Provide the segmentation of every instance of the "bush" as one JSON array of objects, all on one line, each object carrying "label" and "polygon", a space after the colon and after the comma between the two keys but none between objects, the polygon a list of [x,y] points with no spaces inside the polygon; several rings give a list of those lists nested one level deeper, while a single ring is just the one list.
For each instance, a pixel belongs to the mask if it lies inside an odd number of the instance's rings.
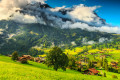
[{"label": "bush", "polygon": [[27,60],[28,59],[22,59],[19,61],[23,64],[29,63],[27,61]]},{"label": "bush", "polygon": [[119,79],[118,78],[116,75],[112,75],[112,79],[113,78]]},{"label": "bush", "polygon": [[106,73],[104,71],[103,77],[106,77]]},{"label": "bush", "polygon": [[102,76],[102,74],[98,73],[98,76]]},{"label": "bush", "polygon": [[118,74],[120,74],[120,67],[118,70]]},{"label": "bush", "polygon": [[111,66],[109,66],[109,70],[110,72],[119,73],[119,68],[118,70],[116,69]]},{"label": "bush", "polygon": [[74,57],[71,55],[68,56],[69,61],[68,66],[69,68],[75,70],[77,66],[75,62],[75,57]]},{"label": "bush", "polygon": [[16,51],[12,53],[12,60],[18,60],[18,52]]}]

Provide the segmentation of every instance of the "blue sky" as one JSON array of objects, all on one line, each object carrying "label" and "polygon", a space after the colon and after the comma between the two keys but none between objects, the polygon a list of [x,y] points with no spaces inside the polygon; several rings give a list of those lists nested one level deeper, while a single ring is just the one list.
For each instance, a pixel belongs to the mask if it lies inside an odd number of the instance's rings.
[{"label": "blue sky", "polygon": [[111,24],[115,26],[120,26],[120,0],[49,0],[45,3],[47,3],[52,7],[60,7],[65,5],[67,7],[72,7],[74,5],[84,4],[88,6],[100,6],[102,7],[96,10],[98,14],[101,18],[105,19],[107,23]]}]

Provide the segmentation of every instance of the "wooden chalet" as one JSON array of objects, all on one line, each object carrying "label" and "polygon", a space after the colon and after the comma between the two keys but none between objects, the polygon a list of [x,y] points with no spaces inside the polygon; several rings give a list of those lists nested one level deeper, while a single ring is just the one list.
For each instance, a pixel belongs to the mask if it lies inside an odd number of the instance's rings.
[{"label": "wooden chalet", "polygon": [[111,62],[111,66],[117,68],[119,67],[117,66],[118,64],[118,62]]},{"label": "wooden chalet", "polygon": [[84,71],[84,74],[93,75],[98,75],[99,71],[95,70],[97,69],[91,68],[89,69]]},{"label": "wooden chalet", "polygon": [[45,58],[43,57],[37,57],[33,59],[35,60],[33,61],[40,63],[45,62]]},{"label": "wooden chalet", "polygon": [[7,55],[10,57],[12,57],[12,55]]},{"label": "wooden chalet", "polygon": [[97,65],[97,62],[95,61],[92,62],[93,65]]},{"label": "wooden chalet", "polygon": [[28,60],[32,60],[33,59],[32,56],[28,55],[23,55],[22,57],[26,58]]},{"label": "wooden chalet", "polygon": [[100,58],[106,58],[106,55],[101,55]]},{"label": "wooden chalet", "polygon": [[19,61],[27,61],[27,59],[23,57],[19,57],[18,60]]}]

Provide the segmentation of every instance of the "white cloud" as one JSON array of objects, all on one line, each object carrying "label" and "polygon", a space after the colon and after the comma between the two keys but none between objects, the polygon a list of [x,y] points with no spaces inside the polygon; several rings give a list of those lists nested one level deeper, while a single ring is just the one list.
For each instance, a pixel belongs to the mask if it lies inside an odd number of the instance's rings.
[{"label": "white cloud", "polygon": [[75,41],[72,41],[71,43],[74,47],[76,45]]},{"label": "white cloud", "polygon": [[104,43],[102,42],[108,41],[108,38],[105,38],[103,37],[99,39],[99,43]]},{"label": "white cloud", "polygon": [[120,34],[120,28],[118,27],[111,27],[106,25],[104,26],[99,27],[91,26],[87,25],[89,24],[78,22],[77,22],[73,24],[70,23],[69,25],[69,23],[66,25],[67,24],[63,25],[63,28],[66,28],[64,27],[69,28],[67,27],[72,28],[80,28],[84,30],[87,29],[85,30],[92,31],[97,31],[111,33],[116,33]]},{"label": "white cloud", "polygon": [[92,12],[98,8],[98,6],[91,7],[87,7],[82,4],[80,4],[80,5],[75,7],[73,11],[69,12],[68,12],[67,16],[68,15],[74,19],[82,20],[85,21],[89,22],[94,21],[94,18],[99,18]]},{"label": "white cloud", "polygon": [[90,41],[89,42],[87,38],[83,38],[82,40],[82,44],[87,44],[91,45],[96,43],[96,42],[92,40]]},{"label": "white cloud", "polygon": [[[0,16],[1,14],[0,20],[4,19],[9,20],[7,19],[11,19],[18,22],[23,23],[38,23],[46,25],[58,26],[62,28],[77,28],[86,29],[90,31],[98,31],[112,33],[120,33],[120,28],[118,27],[114,27],[107,25],[105,21],[101,19],[98,15],[96,15],[94,11],[101,6],[97,6],[89,7],[83,5],[83,4],[76,6],[75,6],[72,8],[65,8],[65,6],[61,7],[59,7],[48,9],[41,9],[39,4],[31,5],[26,5],[29,3],[33,4],[33,3],[37,2],[41,2],[43,5],[45,2],[45,0],[10,0],[12,1],[7,0],[3,0],[1,1],[0,2]],[[25,11],[25,14],[22,14],[18,12],[16,12],[16,10],[20,10],[24,7],[30,10]],[[66,15],[64,15],[58,11],[62,9],[69,10],[71,11],[66,12]],[[62,18],[66,18],[70,20],[72,21],[62,21]],[[100,25],[99,26],[99,27],[96,26]],[[104,25],[103,23],[104,21]],[[10,17],[11,16],[13,17]]]},{"label": "white cloud", "polygon": [[[16,10],[20,10],[21,8],[26,6],[26,5],[30,3],[37,2],[46,3],[44,1],[46,0],[1,0],[0,3],[0,16],[1,14],[0,20],[5,19],[9,19],[11,15],[15,14],[16,12]],[[25,16],[26,18],[26,15]],[[30,18],[31,18],[31,17],[30,16]]]},{"label": "white cloud", "polygon": [[15,12],[14,17],[10,18],[13,20],[18,21],[16,22],[27,23],[37,23],[37,19],[33,16],[20,14],[21,13],[16,13]]},{"label": "white cloud", "polygon": [[0,34],[3,34],[4,29],[0,29]]},{"label": "white cloud", "polygon": [[87,44],[91,44],[89,45],[95,44],[95,41],[88,41]]}]

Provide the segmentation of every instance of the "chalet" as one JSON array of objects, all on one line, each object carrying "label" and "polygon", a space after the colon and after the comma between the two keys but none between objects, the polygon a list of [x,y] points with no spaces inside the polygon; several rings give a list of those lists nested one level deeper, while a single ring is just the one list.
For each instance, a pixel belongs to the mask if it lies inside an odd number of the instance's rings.
[{"label": "chalet", "polygon": [[45,62],[45,58],[43,57],[44,58],[40,58],[40,63]]},{"label": "chalet", "polygon": [[84,74],[93,75],[98,75],[99,71],[95,70],[97,69],[91,68],[89,69],[84,71]]},{"label": "chalet", "polygon": [[38,62],[40,60],[38,56],[37,58],[34,58],[34,62]]},{"label": "chalet", "polygon": [[117,68],[119,67],[117,67],[118,63],[118,62],[111,62],[111,66]]},{"label": "chalet", "polygon": [[92,62],[93,65],[97,65],[97,62],[95,61]]},{"label": "chalet", "polygon": [[27,59],[23,57],[19,57],[18,60],[19,61],[27,61]]},{"label": "chalet", "polygon": [[86,57],[84,57],[78,61],[82,62],[80,63],[89,63],[87,61],[90,59]]},{"label": "chalet", "polygon": [[33,59],[35,60],[33,61],[40,63],[45,62],[45,58],[43,57],[37,57]]},{"label": "chalet", "polygon": [[80,61],[76,61],[75,63],[80,65],[82,63]]},{"label": "chalet", "polygon": [[32,60],[33,58],[29,55],[23,55],[22,57],[26,58],[28,60]]},{"label": "chalet", "polygon": [[33,60],[33,58],[29,55],[23,55],[23,56],[18,58],[18,61],[23,62],[27,62],[27,60]]},{"label": "chalet", "polygon": [[96,53],[89,53],[92,55],[98,54]]},{"label": "chalet", "polygon": [[12,55],[7,55],[10,57],[12,57]]},{"label": "chalet", "polygon": [[106,55],[101,55],[100,58],[106,58]]},{"label": "chalet", "polygon": [[100,51],[99,53],[104,53],[104,51]]}]

